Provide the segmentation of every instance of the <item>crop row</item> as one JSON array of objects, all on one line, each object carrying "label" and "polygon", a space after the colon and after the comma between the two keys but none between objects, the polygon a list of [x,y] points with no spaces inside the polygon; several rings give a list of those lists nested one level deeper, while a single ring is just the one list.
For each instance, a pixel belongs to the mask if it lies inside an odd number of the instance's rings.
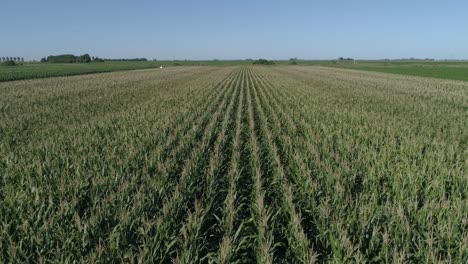
[{"label": "crop row", "polygon": [[216,67],[178,68],[15,82],[0,84],[0,136],[0,174],[0,262],[50,261],[71,262],[239,263],[388,262],[462,262],[468,259],[467,182],[467,87],[466,83],[314,67],[244,67]]}]

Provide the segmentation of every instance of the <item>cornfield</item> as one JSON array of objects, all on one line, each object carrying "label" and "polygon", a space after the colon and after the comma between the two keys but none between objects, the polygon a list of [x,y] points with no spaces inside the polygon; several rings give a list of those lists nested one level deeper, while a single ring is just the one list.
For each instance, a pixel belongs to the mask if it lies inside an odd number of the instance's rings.
[{"label": "cornfield", "polygon": [[349,262],[420,263],[467,263],[468,255],[468,83],[464,82],[309,66],[228,66],[224,67],[182,67],[121,72],[0,83],[0,262],[172,263],[345,263]]}]

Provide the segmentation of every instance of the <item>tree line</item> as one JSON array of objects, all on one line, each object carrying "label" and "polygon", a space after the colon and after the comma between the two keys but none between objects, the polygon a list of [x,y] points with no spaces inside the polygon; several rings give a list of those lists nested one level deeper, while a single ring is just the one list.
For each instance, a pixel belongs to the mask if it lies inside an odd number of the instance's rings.
[{"label": "tree line", "polygon": [[77,56],[70,54],[63,54],[61,55],[51,55],[47,57],[42,58],[40,62],[60,63],[88,63],[92,61],[92,57],[88,54],[84,54],[79,56]]},{"label": "tree line", "polygon": [[271,60],[272,61],[265,59],[259,59],[255,61],[254,60],[253,64],[266,65],[271,65],[275,64],[275,62]]},{"label": "tree line", "polygon": [[[103,59],[106,61],[148,61],[148,59],[144,58],[132,58],[128,59]],[[157,60],[152,60],[155,61]]]},{"label": "tree line", "polygon": [[40,62],[59,63],[85,63],[94,62],[115,61],[147,61],[147,59],[146,58],[142,58],[120,59],[105,59],[97,57],[92,57],[88,54],[84,54],[79,56],[76,56],[72,54],[64,54],[60,55],[51,55],[47,57],[42,58]]},{"label": "tree line", "polygon": [[24,58],[22,57],[0,57],[1,62],[13,61],[14,62],[24,62]]}]

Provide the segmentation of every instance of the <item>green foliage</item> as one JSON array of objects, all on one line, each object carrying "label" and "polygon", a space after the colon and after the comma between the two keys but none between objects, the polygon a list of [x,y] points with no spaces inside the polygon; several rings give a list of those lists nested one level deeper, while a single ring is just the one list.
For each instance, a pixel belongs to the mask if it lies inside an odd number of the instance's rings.
[{"label": "green foliage", "polygon": [[273,61],[268,60],[264,59],[257,59],[259,60],[255,60],[253,63],[253,64],[260,65],[272,65],[276,63]]},{"label": "green foliage", "polygon": [[89,54],[85,54],[80,56],[79,55],[77,62],[87,63],[91,62],[91,58]]},{"label": "green foliage", "polygon": [[343,58],[343,60],[323,61],[301,61],[301,65],[316,65],[323,66],[344,68],[369,71],[407,75],[436,78],[468,81],[468,61],[442,61],[420,60],[389,60],[373,61],[347,60]]},{"label": "green foliage", "polygon": [[341,61],[354,61],[354,59],[353,58],[349,58],[339,57],[338,60]]},{"label": "green foliage", "polygon": [[17,64],[12,60],[8,60],[3,62],[0,64],[2,66],[16,66]]},{"label": "green foliage", "polygon": [[44,60],[45,62],[56,63],[87,63],[91,62],[91,58],[89,54],[85,54],[80,56],[76,56],[71,54],[63,54],[65,55],[50,56],[46,57],[48,58]]},{"label": "green foliage", "polygon": [[353,69],[371,71],[389,73],[405,75],[412,75],[416,76],[437,78],[444,79],[448,79],[461,80],[468,81],[468,63],[458,63],[453,64],[447,63],[436,63],[432,64],[428,63],[412,63],[408,64],[392,63],[383,64],[375,63],[362,63],[358,62],[358,63],[350,65],[345,65],[344,67]]},{"label": "green foliage", "polygon": [[0,67],[0,82],[26,79],[43,78],[61,76],[67,76],[95,73],[130,70],[153,68],[158,68],[163,64],[159,62],[132,62],[134,61],[126,62],[121,61],[115,62],[109,62],[99,59],[90,63],[26,63],[21,67]]},{"label": "green foliage", "polygon": [[[98,63],[25,63],[23,67],[0,67],[0,82],[17,80],[52,77],[77,75],[95,73],[129,70],[155,68],[162,66],[225,66],[234,65],[251,64],[251,62],[238,60],[226,61],[158,61],[124,61],[120,60],[116,61],[111,61],[99,58],[92,62],[100,62]],[[46,62],[47,58],[40,60]]]},{"label": "green foliage", "polygon": [[149,61],[145,58],[131,58],[129,59],[105,59],[105,61]]},{"label": "green foliage", "polygon": [[[170,69],[135,71],[29,81],[0,83],[0,255],[0,263],[48,262],[235,263],[416,263],[465,262],[468,253],[466,222],[468,189],[466,160],[468,115],[468,83],[452,81],[353,71],[328,67],[289,66],[265,67],[247,65],[239,67],[174,67]],[[88,65],[105,65],[109,62]]]}]

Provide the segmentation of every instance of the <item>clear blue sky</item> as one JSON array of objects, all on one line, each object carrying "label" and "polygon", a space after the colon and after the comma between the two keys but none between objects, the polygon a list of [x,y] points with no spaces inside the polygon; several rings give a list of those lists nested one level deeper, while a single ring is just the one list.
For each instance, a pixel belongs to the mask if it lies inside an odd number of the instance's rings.
[{"label": "clear blue sky", "polygon": [[106,0],[1,0],[0,7],[1,17],[0,32],[0,56],[20,56],[38,59],[43,56],[66,53],[81,54],[85,53],[106,58],[137,57],[164,59],[222,59],[253,58],[286,59],[293,57],[308,59],[329,59],[341,56],[368,59],[411,57],[445,59],[468,59],[468,0],[389,0],[269,1],[239,0],[235,1],[209,0],[190,1]]}]

